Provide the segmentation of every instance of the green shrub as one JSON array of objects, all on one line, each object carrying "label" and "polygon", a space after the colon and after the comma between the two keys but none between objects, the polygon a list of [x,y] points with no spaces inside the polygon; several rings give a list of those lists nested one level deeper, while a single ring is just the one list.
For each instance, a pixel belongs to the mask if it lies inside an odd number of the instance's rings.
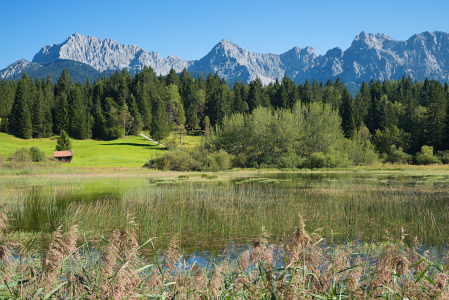
[{"label": "green shrub", "polygon": [[368,129],[364,127],[355,133],[352,139],[346,139],[343,143],[343,147],[342,152],[346,154],[349,162],[352,162],[353,165],[370,165],[377,162],[380,159],[369,139],[370,135]]},{"label": "green shrub", "polygon": [[244,153],[240,153],[235,156],[231,156],[231,166],[234,167],[238,168],[242,168],[246,167],[247,163],[247,158],[245,154]]},{"label": "green shrub", "polygon": [[433,155],[433,147],[424,145],[423,147],[422,145],[421,151],[416,155],[415,159],[416,163],[420,165],[437,164],[441,164],[441,162],[437,157]]},{"label": "green shrub", "polygon": [[37,146],[33,146],[30,150],[29,152],[31,157],[34,163],[35,162],[40,162],[45,161],[45,153],[38,148]]},{"label": "green shrub", "polygon": [[306,162],[306,166],[311,169],[316,168],[322,168],[326,166],[326,157],[324,153],[320,152],[317,152],[310,155]]},{"label": "green shrub", "polygon": [[438,151],[437,154],[438,159],[444,164],[449,164],[449,150],[444,150],[446,151]]},{"label": "green shrub", "polygon": [[143,167],[155,168],[163,170],[183,171],[190,170],[198,170],[198,164],[189,153],[182,151],[170,151],[146,163]]},{"label": "green shrub", "polygon": [[301,156],[294,154],[286,154],[278,157],[278,168],[300,168],[303,166],[304,160]]},{"label": "green shrub", "polygon": [[123,137],[124,133],[123,127],[119,126],[121,125],[117,125],[110,128],[106,128],[105,131],[106,140],[114,140]]},{"label": "green shrub", "polygon": [[26,147],[23,147],[13,153],[11,153],[11,161],[16,162],[27,162],[32,161],[32,159],[30,155],[30,149]]},{"label": "green shrub", "polygon": [[392,145],[390,150],[390,154],[386,157],[385,162],[396,163],[403,164],[407,164],[411,162],[412,160],[412,155],[406,154],[408,153],[403,152],[403,150],[400,146],[397,150],[395,145]]},{"label": "green shrub", "polygon": [[231,168],[231,156],[227,152],[223,150],[219,150],[219,151],[209,154],[206,159],[206,163],[205,168],[207,171],[211,171],[226,170]]}]

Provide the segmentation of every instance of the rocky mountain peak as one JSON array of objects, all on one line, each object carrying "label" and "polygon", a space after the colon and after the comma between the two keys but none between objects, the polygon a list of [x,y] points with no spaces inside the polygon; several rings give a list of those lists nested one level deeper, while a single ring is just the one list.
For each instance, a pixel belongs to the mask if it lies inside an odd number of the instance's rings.
[{"label": "rocky mountain peak", "polygon": [[0,79],[5,79],[11,77],[13,77],[21,73],[28,68],[34,65],[34,63],[29,62],[24,59],[21,59],[11,64],[4,69],[0,71]]},{"label": "rocky mountain peak", "polygon": [[[186,61],[173,54],[164,59],[156,52],[148,52],[136,45],[125,45],[108,38],[103,40],[92,36],[86,36],[76,33],[67,38],[63,43],[45,46],[33,57],[33,62],[40,63],[52,62],[58,59],[67,59],[86,63],[100,71],[111,69],[139,69],[150,65],[157,74],[167,75],[171,68],[180,73],[185,68],[189,71],[210,72],[215,73],[229,81],[240,80],[249,81],[259,77],[265,85],[277,78],[281,79],[285,74],[298,83],[314,79],[325,81],[329,79],[335,80],[338,75],[345,83],[354,82],[359,83],[363,80],[368,81],[372,78],[381,80],[396,79],[404,75],[411,75],[414,80],[422,80],[427,77],[443,81],[449,79],[449,34],[444,32],[425,32],[412,36],[406,41],[397,41],[384,34],[372,34],[363,31],[354,38],[350,47],[344,51],[338,47],[328,50],[324,56],[316,54],[315,49],[309,46],[304,48],[295,47],[280,55],[265,53],[253,53],[225,39],[216,44],[206,56],[196,61]],[[8,78],[9,74],[17,74],[32,63],[20,60],[0,72],[1,78]]]},{"label": "rocky mountain peak", "polygon": [[377,34],[375,35],[371,33],[367,34],[367,33],[363,31],[358,35],[356,36],[350,48],[362,48],[369,49],[373,48],[376,49],[380,49],[383,47],[384,43],[389,43],[387,42],[393,41],[388,35],[382,34]]}]

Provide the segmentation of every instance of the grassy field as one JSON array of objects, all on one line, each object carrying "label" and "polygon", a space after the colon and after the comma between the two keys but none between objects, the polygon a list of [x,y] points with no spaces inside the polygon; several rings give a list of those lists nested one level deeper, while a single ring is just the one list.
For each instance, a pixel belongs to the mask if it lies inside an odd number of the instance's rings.
[{"label": "grassy field", "polygon": [[[142,167],[148,159],[162,154],[166,149],[166,147],[159,146],[151,142],[140,136],[129,136],[121,139],[110,141],[82,140],[72,140],[74,155],[70,167],[89,168],[111,168],[115,167],[128,168],[135,168]],[[7,158],[10,156],[10,153],[15,151],[22,147],[26,147],[30,148],[36,146],[46,153],[46,157],[52,157],[56,146],[57,136],[49,138],[24,140],[4,133],[0,133],[0,154]],[[201,136],[183,135],[182,140],[182,147],[187,149],[194,148],[201,140]],[[172,132],[166,140],[160,142],[166,146],[173,142],[174,138],[179,142],[179,135]]]}]

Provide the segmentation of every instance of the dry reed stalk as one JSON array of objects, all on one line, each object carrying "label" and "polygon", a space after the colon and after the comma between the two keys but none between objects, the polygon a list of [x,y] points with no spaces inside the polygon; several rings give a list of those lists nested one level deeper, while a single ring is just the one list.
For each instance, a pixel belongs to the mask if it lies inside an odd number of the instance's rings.
[{"label": "dry reed stalk", "polygon": [[56,278],[57,272],[61,266],[64,258],[70,255],[75,251],[77,239],[78,231],[77,225],[71,227],[68,233],[64,236],[62,229],[62,226],[58,227],[55,232],[51,235],[50,240],[47,247],[44,251],[42,261],[42,274],[40,279],[40,283],[43,284],[44,290],[47,291],[52,287]]},{"label": "dry reed stalk", "polygon": [[218,266],[217,266],[214,271],[212,276],[207,286],[209,291],[215,299],[216,298],[217,298],[221,287],[223,276],[224,278],[224,273],[226,266],[226,264],[222,264]]},{"label": "dry reed stalk", "polygon": [[114,230],[108,244],[103,251],[100,258],[101,270],[103,275],[101,279],[101,295],[105,298],[120,299],[135,289],[141,282],[139,277],[134,268],[133,263],[137,263],[138,251],[139,246],[137,241],[136,224],[133,217],[128,214],[128,230]]},{"label": "dry reed stalk", "polygon": [[363,272],[361,264],[362,264],[362,260],[360,256],[358,256],[355,262],[356,267],[353,268],[350,272],[348,276],[347,287],[348,292],[354,296],[361,296],[360,293],[359,289],[361,285],[361,282],[360,282],[362,275]]},{"label": "dry reed stalk", "polygon": [[179,244],[180,244],[179,240],[179,236],[177,233],[172,239],[166,252],[165,257],[165,265],[170,273],[174,272],[176,268],[176,263],[180,262],[180,248]]}]

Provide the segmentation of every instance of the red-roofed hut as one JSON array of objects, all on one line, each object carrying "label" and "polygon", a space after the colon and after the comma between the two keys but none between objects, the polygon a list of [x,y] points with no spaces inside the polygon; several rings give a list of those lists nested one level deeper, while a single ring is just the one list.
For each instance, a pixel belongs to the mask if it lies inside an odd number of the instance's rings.
[{"label": "red-roofed hut", "polygon": [[69,150],[65,151],[54,151],[54,158],[58,160],[58,161],[70,163],[73,156],[73,150]]}]

